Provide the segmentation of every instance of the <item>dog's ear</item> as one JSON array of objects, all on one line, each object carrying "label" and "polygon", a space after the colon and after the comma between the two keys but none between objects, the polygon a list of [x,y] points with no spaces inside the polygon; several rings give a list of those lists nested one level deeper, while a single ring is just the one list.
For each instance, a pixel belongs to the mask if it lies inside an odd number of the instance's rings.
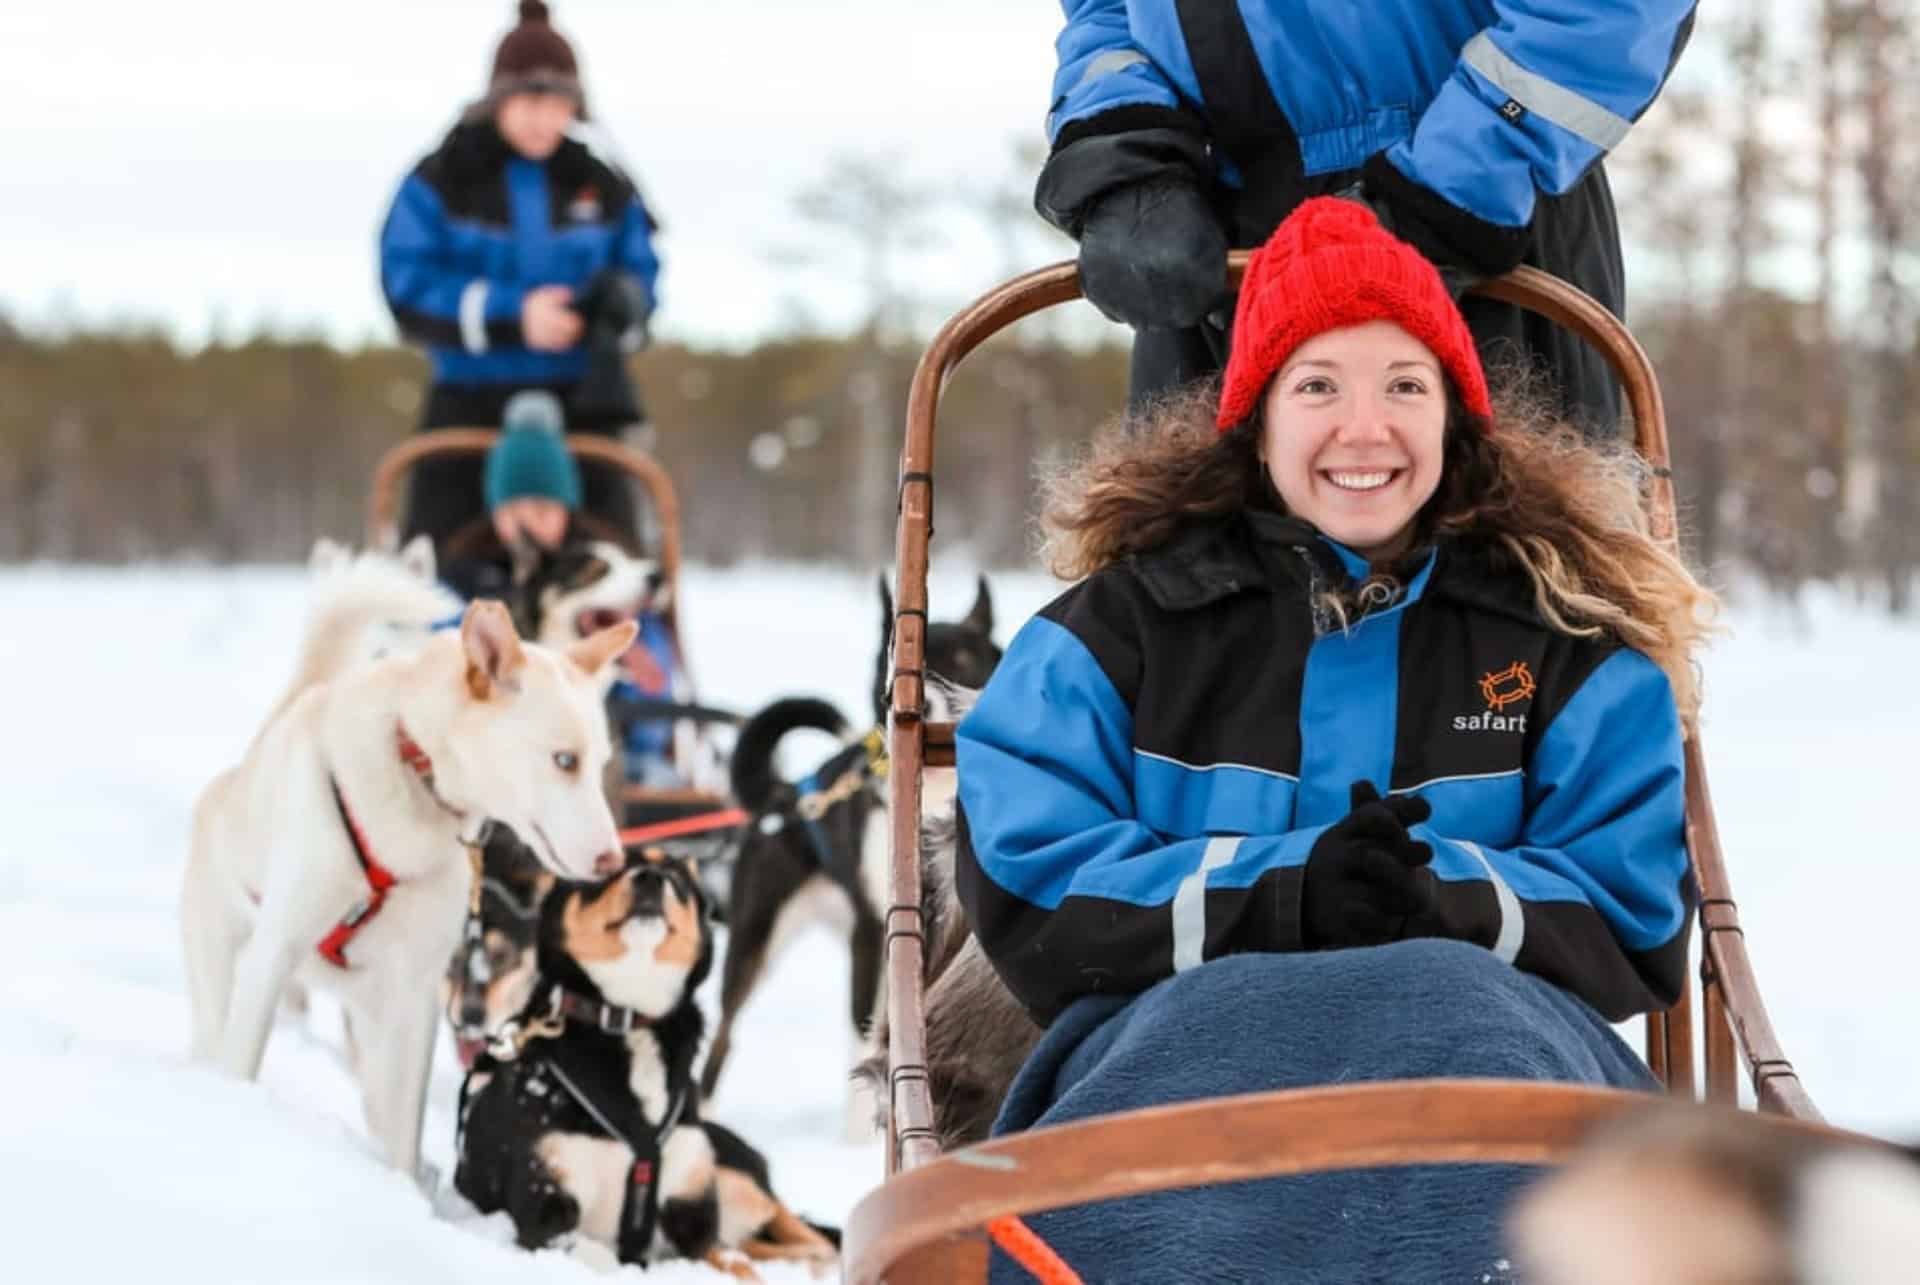
[{"label": "dog's ear", "polygon": [[887,721],[887,709],[890,703],[890,668],[894,618],[893,601],[884,571],[877,578],[881,607],[881,638],[876,659],[872,693],[876,724],[885,725]]},{"label": "dog's ear", "polygon": [[590,678],[599,678],[602,669],[631,646],[638,633],[638,624],[630,619],[602,629],[569,645],[565,652],[568,658]]},{"label": "dog's ear", "polygon": [[960,622],[963,626],[990,638],[993,631],[993,606],[988,581],[984,574],[978,574],[976,599],[967,616]]},{"label": "dog's ear", "polygon": [[467,662],[465,678],[469,693],[477,700],[489,699],[497,689],[515,690],[526,661],[525,653],[506,607],[496,600],[482,599],[470,604],[461,621],[461,639]]},{"label": "dog's ear", "polygon": [[417,535],[404,546],[400,553],[400,559],[403,569],[421,581],[430,583],[435,579],[437,570],[435,553],[431,537],[423,533]]}]

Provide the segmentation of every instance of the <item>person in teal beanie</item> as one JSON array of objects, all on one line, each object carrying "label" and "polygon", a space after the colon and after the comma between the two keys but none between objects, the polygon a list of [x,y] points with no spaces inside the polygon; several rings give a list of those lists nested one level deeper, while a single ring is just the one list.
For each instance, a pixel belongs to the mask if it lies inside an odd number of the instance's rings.
[{"label": "person in teal beanie", "polygon": [[490,522],[453,538],[444,552],[444,579],[466,598],[501,595],[511,584],[515,551],[557,550],[567,543],[583,496],[580,470],[565,442],[563,414],[557,397],[540,389],[518,393],[505,405],[503,433],[485,457],[482,488]]}]

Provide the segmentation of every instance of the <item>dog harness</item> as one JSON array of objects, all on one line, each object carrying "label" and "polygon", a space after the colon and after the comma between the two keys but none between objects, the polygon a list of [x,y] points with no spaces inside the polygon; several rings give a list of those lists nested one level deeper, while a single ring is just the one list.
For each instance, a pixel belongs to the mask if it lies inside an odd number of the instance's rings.
[{"label": "dog harness", "polygon": [[[381,909],[389,892],[399,881],[374,855],[371,845],[349,806],[336,778],[329,774],[329,783],[338,812],[369,887],[369,896],[354,905],[317,945],[317,953],[330,964],[343,969],[350,967],[343,951],[348,943]],[[432,761],[400,723],[395,722],[396,750],[401,761],[411,768],[438,806],[456,818],[463,818],[465,814],[447,803],[435,788]]]},{"label": "dog harness", "polygon": [[370,889],[368,897],[355,904],[318,944],[317,951],[328,962],[342,969],[349,967],[343,951],[362,926],[373,918],[382,907],[389,891],[398,881],[373,855],[364,832],[349,808],[337,782],[330,775],[329,782],[337,809]]},{"label": "dog harness", "polygon": [[572,1021],[619,1038],[654,1021],[643,1013],[575,993],[556,983],[536,983],[535,995],[544,988],[550,993],[545,1013],[530,1022],[510,1021],[475,1061],[462,1084],[456,1111],[456,1155],[465,1156],[464,1134],[473,1077],[490,1076],[516,1060],[529,1062],[524,1091],[544,1099],[554,1087],[567,1096],[606,1136],[626,1144],[633,1155],[620,1218],[617,1252],[621,1262],[647,1262],[660,1207],[655,1188],[665,1141],[685,1115],[692,1099],[692,1076],[668,1073],[668,1103],[658,1126],[649,1123],[638,1100],[601,1057],[560,1037]]},{"label": "dog harness", "polygon": [[889,763],[886,747],[884,726],[876,726],[859,742],[864,754],[829,784],[822,784],[819,776],[825,765],[797,783],[794,810],[822,868],[831,869],[833,865],[831,846],[819,823],[828,811],[863,790],[873,781],[885,781]]}]

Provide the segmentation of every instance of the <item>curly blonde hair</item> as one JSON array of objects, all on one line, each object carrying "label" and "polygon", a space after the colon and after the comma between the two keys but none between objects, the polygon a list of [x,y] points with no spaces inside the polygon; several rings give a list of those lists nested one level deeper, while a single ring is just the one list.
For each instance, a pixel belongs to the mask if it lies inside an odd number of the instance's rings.
[{"label": "curly blonde hair", "polygon": [[[1496,394],[1491,425],[1466,411],[1449,388],[1449,416],[1440,485],[1416,517],[1415,547],[1442,536],[1472,540],[1487,550],[1497,569],[1518,568],[1531,580],[1537,610],[1551,628],[1574,637],[1610,634],[1647,655],[1666,673],[1686,728],[1697,722],[1701,690],[1692,655],[1713,631],[1718,600],[1653,533],[1643,495],[1649,469],[1632,448],[1596,445],[1553,415],[1544,399],[1522,386]],[[1213,424],[1218,389],[1204,383],[1109,424],[1084,453],[1043,478],[1042,558],[1056,576],[1076,580],[1127,557],[1160,547],[1185,525],[1252,507],[1284,510],[1259,454],[1257,419],[1221,434]],[[1380,568],[1334,609],[1375,600],[1393,584],[1390,570]]]}]

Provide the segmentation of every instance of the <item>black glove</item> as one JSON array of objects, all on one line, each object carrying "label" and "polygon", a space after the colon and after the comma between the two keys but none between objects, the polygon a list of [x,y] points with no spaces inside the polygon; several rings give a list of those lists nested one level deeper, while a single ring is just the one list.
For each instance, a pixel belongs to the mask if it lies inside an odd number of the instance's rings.
[{"label": "black glove", "polygon": [[1079,274],[1084,296],[1110,319],[1139,328],[1185,328],[1194,326],[1227,298],[1227,240],[1219,221],[1196,186],[1183,176],[1157,178],[1113,189],[1098,198],[1086,214],[1080,237]]},{"label": "black glove", "polygon": [[639,418],[625,364],[626,354],[645,346],[651,303],[644,286],[632,275],[610,267],[592,277],[571,305],[584,321],[588,365],[572,396],[573,409],[583,416]]},{"label": "black glove", "polygon": [[1444,283],[1457,301],[1476,284],[1507,273],[1520,264],[1532,242],[1531,226],[1513,228],[1490,223],[1456,206],[1438,194],[1402,174],[1382,152],[1370,157],[1363,167],[1361,180],[1338,194],[1367,204],[1390,232],[1414,246],[1439,269]]},{"label": "black glove", "polygon": [[651,300],[644,285],[631,274],[615,268],[606,268],[590,278],[571,306],[582,318],[588,333],[587,343],[591,346],[597,337],[604,345],[609,338],[616,345],[629,351],[644,347],[648,338],[647,323],[651,313]]},{"label": "black glove", "polygon": [[1412,839],[1408,829],[1431,816],[1429,803],[1415,795],[1380,797],[1370,782],[1360,781],[1351,786],[1351,813],[1325,831],[1312,847],[1303,873],[1301,923],[1303,945],[1308,949],[1380,945],[1404,938],[1409,919],[1431,912],[1434,904],[1433,876],[1427,866],[1433,855],[1429,845]]}]

